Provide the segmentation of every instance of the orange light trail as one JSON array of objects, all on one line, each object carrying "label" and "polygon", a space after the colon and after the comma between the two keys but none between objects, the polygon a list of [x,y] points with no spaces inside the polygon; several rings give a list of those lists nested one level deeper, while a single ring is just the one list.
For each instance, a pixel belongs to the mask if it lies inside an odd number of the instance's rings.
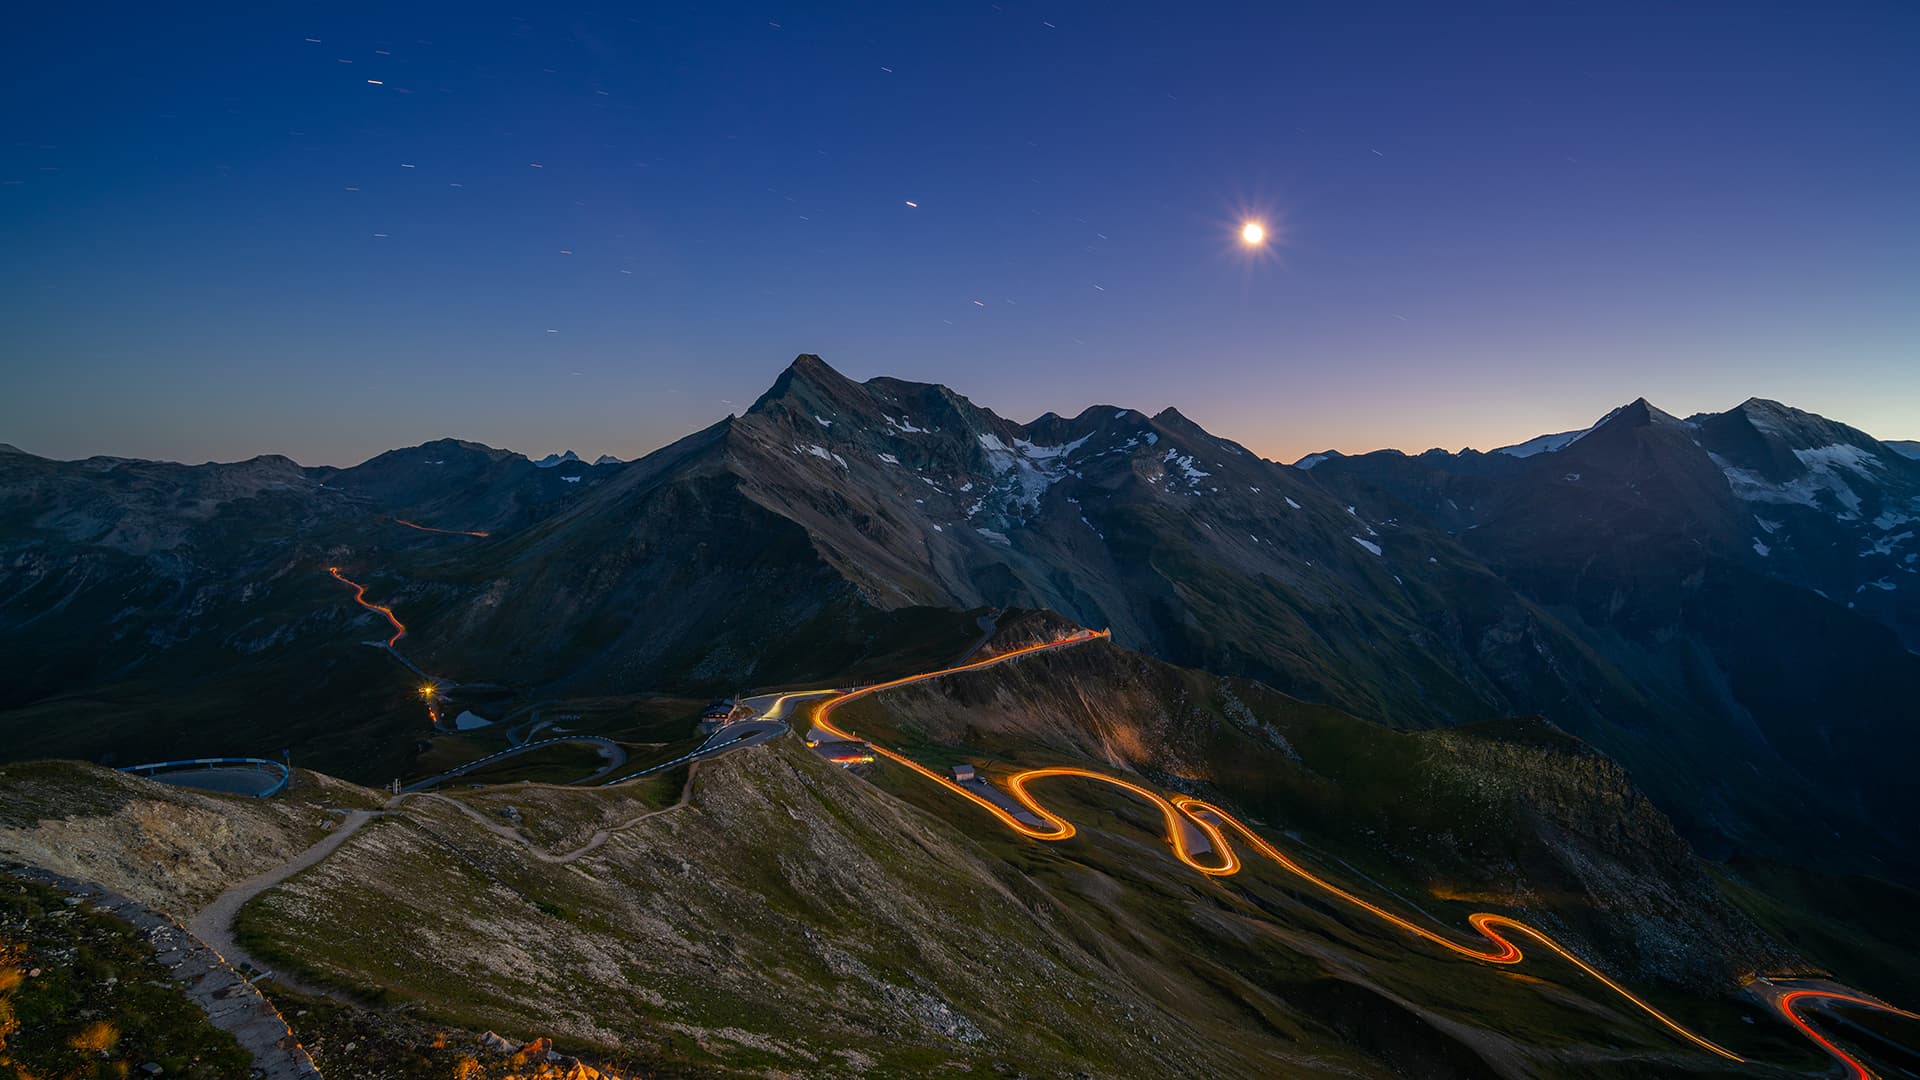
[{"label": "orange light trail", "polygon": [[[1491,964],[1509,965],[1521,963],[1525,954],[1502,930],[1530,938],[1596,980],[1685,1041],[1731,1062],[1745,1062],[1745,1058],[1690,1030],[1566,948],[1545,932],[1511,917],[1490,912],[1470,913],[1468,923],[1488,945],[1465,945],[1373,903],[1325,879],[1273,846],[1240,820],[1215,805],[1180,794],[1170,800],[1143,786],[1088,769],[1060,766],[1024,770],[1007,776],[1005,784],[1012,797],[1045,825],[1034,827],[971,789],[892,750],[833,725],[830,716],[839,706],[884,690],[992,666],[1038,652],[1110,637],[1110,632],[1085,630],[1063,639],[1026,646],[974,662],[863,687],[819,704],[812,722],[816,728],[846,740],[863,739],[873,751],[979,806],[1013,831],[1036,840],[1059,842],[1075,836],[1077,827],[1045,808],[1028,791],[1029,782],[1066,777],[1091,780],[1120,787],[1159,809],[1166,825],[1166,838],[1176,857],[1189,867],[1209,877],[1228,877],[1244,867],[1222,829],[1232,829],[1256,852],[1304,882],[1400,930],[1464,958]],[[1779,1008],[1789,1021],[1852,1069],[1857,1080],[1874,1075],[1813,1030],[1792,1011],[1793,1002],[1806,997],[1822,997],[1890,1011],[1920,1020],[1920,1016],[1865,999],[1824,991],[1797,991],[1780,998]],[[1204,860],[1189,847],[1185,825],[1191,825],[1209,840],[1213,853]]]},{"label": "orange light trail", "polygon": [[379,612],[385,616],[394,628],[395,632],[386,644],[391,648],[407,633],[405,625],[398,619],[390,608],[369,602],[365,598],[366,587],[344,577],[338,567],[329,567],[328,571],[334,578],[356,590],[355,601],[364,607]]},{"label": "orange light trail", "polygon": [[487,538],[491,534],[486,531],[471,531],[443,529],[421,525],[405,519],[394,518],[393,521],[397,524],[424,532],[449,535],[457,535],[481,538]]}]

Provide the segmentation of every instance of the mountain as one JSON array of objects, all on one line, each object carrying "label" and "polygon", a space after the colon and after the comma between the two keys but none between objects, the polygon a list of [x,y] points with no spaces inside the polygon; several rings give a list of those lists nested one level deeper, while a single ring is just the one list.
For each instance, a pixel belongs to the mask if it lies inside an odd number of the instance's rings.
[{"label": "mountain", "polygon": [[1750,401],[1728,412],[1677,419],[1641,400],[1615,411],[1577,440],[1515,460],[1503,454],[1378,453],[1328,460],[1312,471],[1315,481],[1345,498],[1386,502],[1453,535],[1505,581],[1557,616],[1597,656],[1631,679],[1659,719],[1652,728],[1627,724],[1583,731],[1654,789],[1696,784],[1687,818],[1693,838],[1713,851],[1742,832],[1730,822],[1741,817],[1811,836],[1819,831],[1791,819],[1823,819],[1827,831],[1865,839],[1870,861],[1911,850],[1896,809],[1917,751],[1909,704],[1920,691],[1920,582],[1913,575],[1913,532],[1904,527],[1920,509],[1920,469],[1857,430],[1770,402]]},{"label": "mountain", "polygon": [[[460,788],[397,802],[328,858],[240,909],[238,938],[276,976],[262,985],[331,1075],[368,1075],[345,1056],[468,1044],[479,1030],[549,1035],[567,1049],[655,1076],[817,1076],[926,1074],[1062,1076],[1351,1077],[1722,1076],[1726,1069],[1527,939],[1521,968],[1463,962],[1270,867],[1209,879],[1173,858],[1152,807],[1102,785],[1051,784],[1038,794],[1082,830],[1060,844],[1022,840],[940,787],[889,765],[849,773],[786,738],[648,784],[607,790],[547,784]],[[1175,667],[1102,641],[914,685],[860,702],[838,719],[930,759],[990,761],[1000,770],[1075,760],[1162,790],[1194,792],[1269,825],[1267,835],[1320,877],[1436,927],[1458,927],[1487,906],[1520,915],[1686,1021],[1768,1061],[1811,1060],[1739,987],[1748,971],[1806,970],[1813,962],[1765,935],[1618,766],[1537,719],[1403,733],[1245,681]],[[227,801],[73,763],[0,766],[11,800],[0,815],[0,854],[103,882],[188,922],[224,889],[278,865],[321,834],[311,821],[386,799],[306,772],[282,799]],[[990,654],[1059,632],[1058,617],[1010,611],[983,646]]]},{"label": "mountain", "polygon": [[551,468],[563,464],[577,462],[581,460],[574,450],[568,450],[563,453],[557,454],[550,454],[534,463],[537,468]]},{"label": "mountain", "polygon": [[[1529,453],[1316,455],[1298,468],[1267,461],[1180,415],[1105,405],[1019,424],[941,385],[846,378],[815,356],[800,356],[749,409],[626,465],[535,464],[508,452],[447,440],[384,455],[348,470],[304,470],[283,459],[204,468],[0,457],[0,643],[33,660],[36,676],[11,691],[0,732],[22,738],[13,753],[178,754],[196,726],[223,746],[309,747],[353,776],[378,781],[407,770],[400,734],[422,722],[400,685],[378,700],[380,618],[323,572],[335,564],[406,621],[405,656],[436,676],[534,695],[699,694],[848,677],[973,638],[982,608],[1046,608],[1164,660],[1263,683],[1395,727],[1429,729],[1537,713],[1622,762],[1693,843],[1710,852],[1752,851],[1906,876],[1920,846],[1896,796],[1916,753],[1906,705],[1919,691],[1907,573],[1913,463],[1843,426],[1749,402],[1742,417],[1676,419],[1638,400],[1583,432],[1537,440]],[[208,704],[238,695],[228,666],[303,692],[277,700],[273,729],[208,721]],[[167,539],[141,547],[87,523],[118,514]],[[113,629],[116,598],[146,588],[131,631]],[[339,715],[384,716],[341,739]]]}]

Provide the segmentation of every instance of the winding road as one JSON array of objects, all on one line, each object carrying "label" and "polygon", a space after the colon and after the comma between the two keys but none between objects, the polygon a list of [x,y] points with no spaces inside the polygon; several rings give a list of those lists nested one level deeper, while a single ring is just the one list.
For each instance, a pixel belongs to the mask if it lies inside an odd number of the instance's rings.
[{"label": "winding road", "polygon": [[395,631],[385,644],[391,650],[397,642],[406,635],[407,629],[390,608],[370,602],[365,599],[366,587],[345,577],[338,566],[328,568],[328,572],[337,580],[355,589],[355,601],[363,607],[381,614],[389,621]]},{"label": "winding road", "polygon": [[[865,739],[876,754],[905,767],[987,811],[1009,829],[1036,840],[1058,842],[1075,836],[1076,826],[1047,809],[1027,789],[1036,781],[1075,779],[1110,784],[1140,798],[1158,809],[1167,827],[1166,839],[1177,859],[1209,878],[1237,875],[1244,865],[1226,836],[1231,830],[1254,852],[1305,883],[1408,934],[1467,959],[1489,964],[1518,965],[1526,956],[1509,934],[1530,939],[1573,965],[1687,1043],[1729,1061],[1744,1063],[1747,1059],[1684,1026],[1569,950],[1541,929],[1492,911],[1469,914],[1468,923],[1485,943],[1465,943],[1414,922],[1340,887],[1286,855],[1233,815],[1211,803],[1180,794],[1169,799],[1145,787],[1101,772],[1074,767],[1051,767],[1022,770],[1003,778],[1008,790],[1032,820],[899,753]],[[1086,630],[1059,640],[1026,646],[973,662],[873,685],[836,696],[818,706],[812,721],[815,729],[841,739],[862,738],[832,723],[831,714],[841,706],[886,690],[997,665],[1028,655],[1105,638],[1108,632]],[[1801,1003],[1832,1003],[1874,1009],[1917,1020],[1920,1016],[1857,993],[1795,988],[1779,995],[1774,1004],[1789,1022],[1842,1064],[1856,1080],[1874,1076],[1864,1065],[1814,1030],[1796,1011]]]},{"label": "winding road", "polygon": [[[1413,937],[1461,957],[1485,964],[1516,965],[1526,958],[1514,937],[1526,938],[1573,965],[1682,1041],[1730,1062],[1744,1063],[1747,1059],[1684,1026],[1531,924],[1493,912],[1473,912],[1466,920],[1480,940],[1463,943],[1450,934],[1421,925],[1333,883],[1284,853],[1227,810],[1187,795],[1166,796],[1138,784],[1089,769],[1061,766],[1021,770],[1002,778],[1017,806],[1011,806],[834,724],[830,717],[839,707],[884,691],[1002,664],[1037,653],[1109,638],[1109,631],[1083,630],[1063,638],[1019,647],[989,657],[843,692],[834,690],[796,691],[747,699],[758,704],[759,718],[726,725],[689,753],[606,782],[603,786],[624,784],[684,763],[696,763],[775,738],[789,729],[785,713],[793,701],[824,697],[811,719],[814,730],[838,739],[865,741],[876,754],[910,770],[983,809],[1017,834],[1054,843],[1075,837],[1076,826],[1046,808],[1028,789],[1035,782],[1073,779],[1111,785],[1142,799],[1159,811],[1166,825],[1166,839],[1177,859],[1203,876],[1226,878],[1245,868],[1227,834],[1232,833],[1251,851],[1306,884]],[[1798,1012],[1803,1004],[1869,1008],[1920,1021],[1920,1015],[1851,991],[1818,987],[1772,987],[1778,991],[1771,1003],[1790,1024],[1839,1062],[1853,1080],[1873,1078],[1866,1066],[1813,1028]],[[245,900],[325,856],[364,821],[361,817],[282,869],[241,884],[223,895],[194,921],[231,948],[230,919]],[[523,836],[460,806],[493,832],[522,844],[545,862],[570,862],[603,844],[611,833],[685,804],[693,786],[691,772],[679,802],[596,834],[584,848],[561,856],[539,851]],[[570,738],[528,743],[470,763],[407,788],[413,792],[514,755],[556,743],[606,740]],[[388,650],[407,632],[390,608],[365,600],[365,588],[330,566],[329,573],[356,590],[356,602],[385,616],[395,629]]]}]

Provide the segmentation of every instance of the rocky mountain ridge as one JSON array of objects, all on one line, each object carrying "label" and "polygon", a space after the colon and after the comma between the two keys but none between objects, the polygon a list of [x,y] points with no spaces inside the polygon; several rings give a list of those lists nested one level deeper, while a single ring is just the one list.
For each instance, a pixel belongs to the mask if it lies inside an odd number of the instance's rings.
[{"label": "rocky mountain ridge", "polygon": [[[429,670],[551,695],[677,688],[693,693],[842,677],[875,649],[989,605],[1046,608],[1173,662],[1260,681],[1398,727],[1429,727],[1540,713],[1626,764],[1696,844],[1851,858],[1892,873],[1911,862],[1915,838],[1886,810],[1915,748],[1901,712],[1920,690],[1920,666],[1898,639],[1916,589],[1869,589],[1848,574],[1904,574],[1910,538],[1899,535],[1915,464],[1844,426],[1758,402],[1717,418],[1675,419],[1640,400],[1530,453],[1327,456],[1310,470],[1266,461],[1179,415],[1108,406],[1016,424],[939,385],[845,378],[817,357],[800,356],[749,409],[627,465],[540,467],[520,456],[450,439],[389,453],[349,470],[305,470],[282,458],[204,467],[0,456],[0,638],[36,663],[0,720],[41,752],[63,744],[45,725],[67,693],[117,686],[162,670],[218,682],[241,656],[267,677],[296,668],[313,691],[286,709],[294,730],[321,732],[346,685],[365,695],[367,618],[320,569],[345,564],[408,621],[407,655]],[[123,705],[84,731],[125,732]]]}]

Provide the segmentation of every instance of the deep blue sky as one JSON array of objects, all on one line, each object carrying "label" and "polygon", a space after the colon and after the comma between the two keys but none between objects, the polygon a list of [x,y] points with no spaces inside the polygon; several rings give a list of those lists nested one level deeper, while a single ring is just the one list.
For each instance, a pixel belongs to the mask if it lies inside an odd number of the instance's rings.
[{"label": "deep blue sky", "polygon": [[[1615,4],[1222,6],[1006,2],[651,6],[635,17],[165,15],[97,10],[13,17],[0,76],[0,440],[60,458],[100,452],[202,461],[277,450],[308,463],[344,463],[448,433],[525,451],[639,454],[747,404],[798,351],[817,352],[847,373],[942,381],[1017,420],[1103,401],[1152,410],[1168,404],[1272,457],[1326,448],[1491,446],[1578,425],[1639,394],[1678,414],[1773,396],[1896,439],[1920,432],[1920,4]],[[1280,242],[1252,257],[1233,243],[1237,220],[1266,219]]]}]

